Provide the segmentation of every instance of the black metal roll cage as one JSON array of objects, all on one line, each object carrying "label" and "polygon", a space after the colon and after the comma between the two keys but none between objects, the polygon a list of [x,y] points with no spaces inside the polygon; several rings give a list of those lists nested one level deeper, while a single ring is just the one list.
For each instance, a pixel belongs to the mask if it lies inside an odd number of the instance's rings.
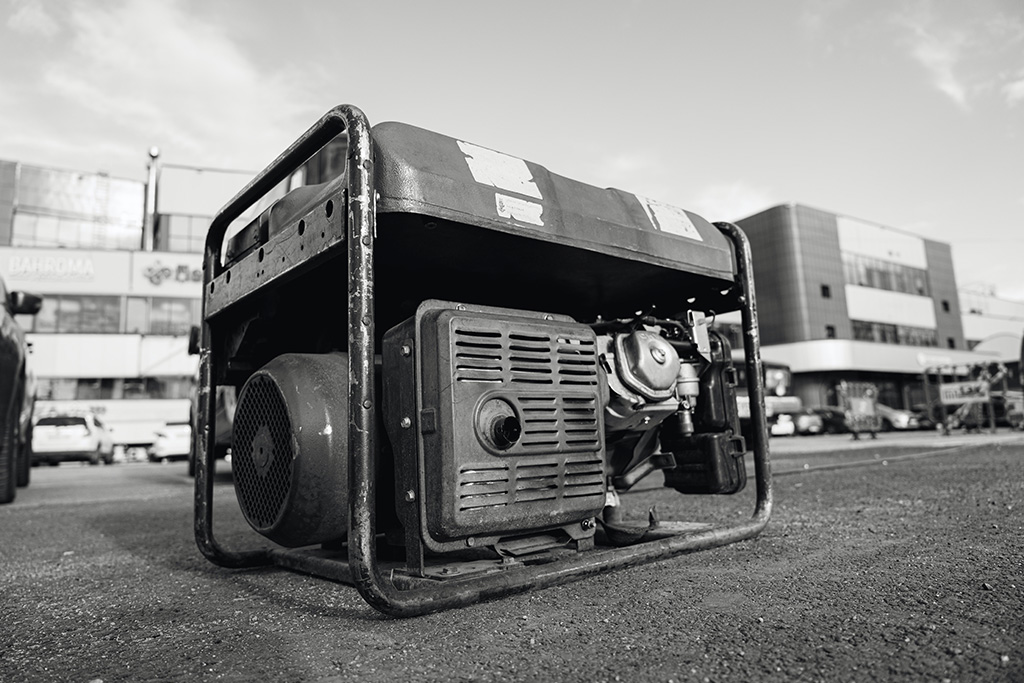
[{"label": "black metal roll cage", "polygon": [[[445,583],[387,573],[377,560],[375,507],[376,495],[375,457],[378,447],[374,369],[374,276],[375,202],[374,157],[370,126],[364,114],[352,105],[340,105],[327,113],[228,203],[211,224],[205,245],[203,316],[200,340],[200,381],[198,426],[194,440],[196,468],[194,533],[201,552],[215,564],[233,569],[275,565],[330,579],[351,582],[370,605],[388,615],[406,617],[472,604],[484,600],[565,583],[611,570],[633,566],[751,538],[764,528],[770,517],[773,499],[769,459],[765,398],[750,247],[741,229],[730,223],[713,224],[733,243],[742,304],[742,325],[753,437],[752,442],[757,503],[751,517],[742,523],[643,542],[627,547],[591,550],[546,564],[526,566]],[[239,551],[227,550],[216,541],[213,531],[213,438],[216,415],[214,383],[223,361],[211,352],[219,345],[207,316],[209,295],[224,270],[221,254],[228,225],[342,131],[348,134],[347,181],[348,334],[349,412],[348,441],[350,484],[347,562],[310,551],[272,548]]]}]

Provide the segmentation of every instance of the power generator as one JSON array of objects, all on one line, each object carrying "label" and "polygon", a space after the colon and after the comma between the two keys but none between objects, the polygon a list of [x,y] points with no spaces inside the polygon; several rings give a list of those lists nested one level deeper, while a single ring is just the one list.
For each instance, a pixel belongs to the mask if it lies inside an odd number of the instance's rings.
[{"label": "power generator", "polygon": [[[526,160],[398,122],[371,126],[359,108],[345,104],[331,110],[231,200],[212,222],[205,246],[198,427],[195,434],[195,533],[199,548],[213,563],[230,568],[274,565],[354,585],[371,606],[391,616],[409,616],[460,606],[750,538],[764,529],[773,501],[750,248],[742,230],[636,194],[579,183]],[[757,497],[751,517],[728,525],[650,518],[636,522],[623,509],[623,494],[649,475],[683,495],[735,494],[746,486],[749,451]],[[229,550],[213,536],[213,482],[218,386],[237,390],[230,463],[238,505],[248,524],[271,544]],[[741,435],[736,405],[737,376],[728,339],[711,325],[715,315],[739,310],[752,426],[748,441]],[[339,162],[336,175],[307,173],[329,148]],[[305,168],[307,181],[259,211],[259,207]]]}]

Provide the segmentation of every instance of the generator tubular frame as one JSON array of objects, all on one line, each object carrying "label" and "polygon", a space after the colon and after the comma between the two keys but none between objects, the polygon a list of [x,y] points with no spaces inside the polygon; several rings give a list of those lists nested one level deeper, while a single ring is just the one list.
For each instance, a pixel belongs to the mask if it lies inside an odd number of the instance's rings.
[{"label": "generator tubular frame", "polygon": [[[773,502],[762,369],[750,245],[741,230],[730,222],[714,224],[733,244],[742,304],[742,324],[751,413],[756,501],[752,516],[746,522],[616,548],[591,550],[546,564],[524,566],[449,582],[413,578],[394,573],[387,577],[377,559],[375,507],[377,483],[375,473],[377,399],[374,380],[374,276],[375,202],[374,161],[370,126],[364,114],[352,105],[341,105],[332,109],[246,186],[218,213],[208,232],[205,248],[203,314],[200,341],[199,425],[195,437],[195,536],[201,552],[213,563],[228,568],[249,568],[274,565],[329,579],[353,584],[369,604],[385,614],[404,618],[565,583],[615,569],[629,567],[751,538],[759,533],[769,521]],[[342,131],[348,134],[346,193],[348,282],[349,464],[349,509],[348,562],[306,550],[269,548],[235,551],[220,546],[213,534],[213,440],[216,412],[213,378],[219,376],[212,328],[207,318],[209,295],[222,272],[221,253],[228,225]]]}]

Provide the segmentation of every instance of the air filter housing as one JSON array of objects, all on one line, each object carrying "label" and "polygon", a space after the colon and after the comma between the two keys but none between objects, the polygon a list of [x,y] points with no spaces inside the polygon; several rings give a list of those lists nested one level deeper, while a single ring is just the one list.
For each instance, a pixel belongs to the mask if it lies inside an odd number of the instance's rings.
[{"label": "air filter housing", "polygon": [[287,354],[279,356],[252,375],[243,386],[237,405],[234,426],[232,461],[236,495],[244,517],[253,529],[278,544],[295,547],[342,539],[347,533],[348,511],[347,404],[347,354]]}]

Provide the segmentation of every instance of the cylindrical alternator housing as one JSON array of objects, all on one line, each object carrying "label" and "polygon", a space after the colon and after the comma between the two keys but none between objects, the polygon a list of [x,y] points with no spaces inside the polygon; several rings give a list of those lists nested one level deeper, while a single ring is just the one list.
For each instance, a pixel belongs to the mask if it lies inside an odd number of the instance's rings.
[{"label": "cylindrical alternator housing", "polygon": [[244,517],[254,530],[282,546],[296,547],[341,539],[346,536],[348,523],[348,381],[347,353],[327,354],[284,354],[272,360],[247,380],[238,399],[233,432],[232,461],[236,495]]}]

